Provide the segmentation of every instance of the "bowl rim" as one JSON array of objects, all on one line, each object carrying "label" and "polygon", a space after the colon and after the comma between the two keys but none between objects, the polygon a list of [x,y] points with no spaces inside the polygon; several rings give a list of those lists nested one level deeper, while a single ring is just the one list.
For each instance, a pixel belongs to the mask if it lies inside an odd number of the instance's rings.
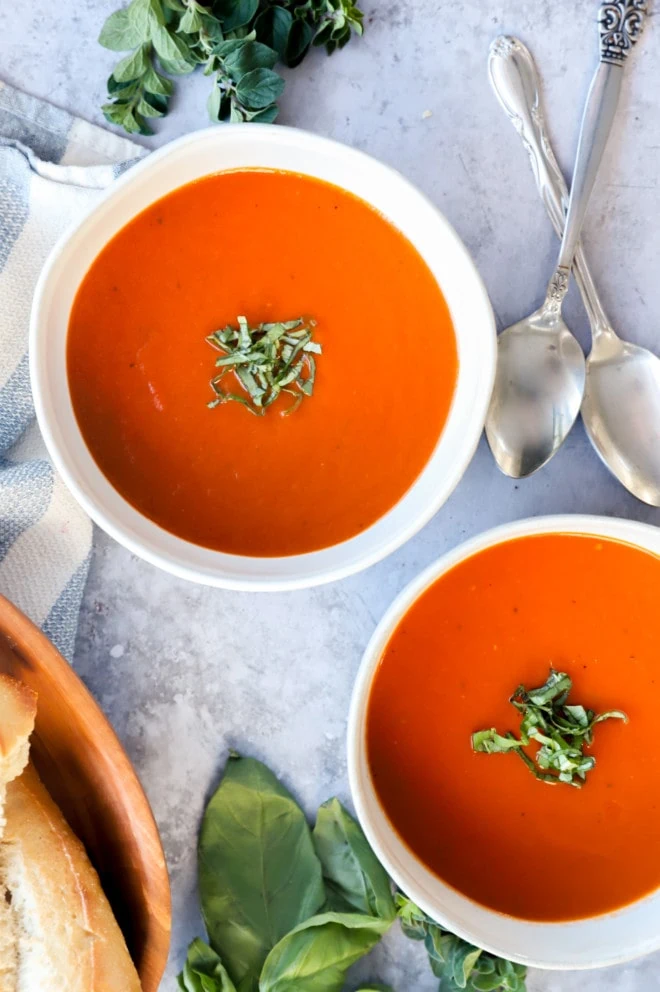
[{"label": "bowl rim", "polygon": [[[280,591],[309,587],[347,577],[381,560],[411,538],[433,517],[460,481],[476,449],[482,430],[495,377],[496,355],[495,321],[485,285],[465,246],[440,210],[410,181],[389,166],[359,150],[303,130],[279,125],[253,124],[247,130],[240,124],[225,124],[184,135],[145,157],[113,182],[88,212],[60,237],[46,261],[35,290],[30,323],[29,350],[30,377],[37,420],[50,457],[69,490],[93,521],[132,553],[178,577],[208,585],[237,590]],[[131,506],[105,478],[86,447],[77,424],[60,432],[52,386],[52,364],[47,360],[49,307],[60,283],[66,259],[74,254],[78,243],[99,225],[109,209],[167,163],[172,170],[183,156],[208,148],[239,147],[241,143],[266,149],[284,149],[303,158],[307,154],[326,157],[333,165],[365,170],[386,184],[394,184],[402,195],[413,198],[452,249],[455,271],[468,278],[481,325],[470,329],[469,358],[460,351],[467,348],[468,330],[455,331],[460,354],[459,371],[450,411],[435,448],[418,477],[391,509],[364,531],[339,544],[306,554],[268,558],[234,555],[203,548],[169,533]],[[402,505],[431,467],[451,424],[453,455],[434,476],[432,497],[416,496],[422,506],[403,519]],[[81,442],[91,463],[82,473],[69,448]],[[467,388],[475,393],[468,402],[462,392],[462,409],[456,412],[456,396],[463,381],[461,367],[467,368]],[[109,509],[107,493],[100,499],[97,490],[110,488],[122,505],[123,524],[114,509]],[[66,402],[60,400],[59,417],[74,418],[66,380]],[[136,215],[165,193],[150,197],[141,190],[142,203],[130,215]],[[199,177],[233,169],[220,167],[199,172]],[[284,168],[313,176],[315,172],[291,165]],[[463,436],[460,448],[454,439],[459,426]],[[169,187],[174,190],[191,180],[183,179]],[[409,238],[430,266],[429,257]],[[390,525],[390,516],[398,510],[399,519]],[[269,168],[258,163],[241,168]],[[123,220],[114,233],[129,221]]]},{"label": "bowl rim", "polygon": [[[660,527],[623,518],[581,514],[560,514],[526,518],[495,526],[450,549],[411,580],[395,598],[376,627],[365,649],[355,680],[349,710],[347,733],[347,758],[349,787],[358,819],[370,844],[395,883],[430,917],[465,940],[491,953],[527,966],[547,970],[585,970],[622,964],[660,949],[660,927],[648,937],[616,941],[617,927],[635,912],[652,911],[656,921],[660,916],[660,886],[645,896],[617,910],[580,920],[554,922],[522,920],[486,907],[467,897],[432,873],[399,836],[381,806],[372,783],[366,759],[365,726],[369,692],[382,652],[400,621],[417,599],[439,578],[461,562],[490,547],[523,537],[555,533],[601,537],[626,543],[660,556]],[[589,927],[607,930],[607,940],[603,938],[604,951],[597,955],[584,949],[583,943]],[[511,945],[484,936],[489,920],[515,933]],[[563,937],[559,953],[548,953],[545,939],[550,933]],[[433,900],[452,898],[454,913]],[[435,891],[432,897],[419,879],[427,880]],[[520,952],[519,947],[528,947],[533,940],[535,950]],[[468,921],[475,916],[479,921],[476,927]],[[409,866],[414,865],[415,879]]]}]

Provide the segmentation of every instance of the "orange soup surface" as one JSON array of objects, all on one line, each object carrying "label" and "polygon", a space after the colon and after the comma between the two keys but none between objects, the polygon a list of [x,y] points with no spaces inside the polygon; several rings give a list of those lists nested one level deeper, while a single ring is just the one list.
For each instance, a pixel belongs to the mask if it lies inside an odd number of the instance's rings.
[{"label": "orange soup surface", "polygon": [[[177,189],[141,213],[112,239],[90,266],[73,304],[68,335],[68,378],[76,419],[94,459],[112,484],[132,505],[169,531],[200,545],[236,554],[274,556],[310,552],[355,536],[387,512],[413,484],[435,447],[449,411],[457,373],[456,343],[446,302],[426,263],[402,234],[365,202],[332,185],[296,174],[250,170],[214,175]],[[236,402],[208,410],[217,354],[205,340],[207,335],[236,319],[242,314],[253,324],[303,317],[317,321],[314,339],[321,344],[314,392],[292,416],[281,415],[291,398],[279,399],[264,417],[256,417]]]},{"label": "orange soup surface", "polygon": [[[527,920],[557,921],[587,917],[614,910],[660,887],[660,608],[660,559],[630,546],[593,537],[557,534],[518,539],[482,551],[443,575],[417,600],[396,629],[385,650],[373,682],[367,714],[367,749],[372,778],[383,808],[400,837],[440,878],[484,906]],[[531,688],[544,684],[550,666],[568,673],[574,681],[569,700],[600,712],[617,707],[627,712],[629,723],[609,719],[595,727],[593,748],[596,764],[582,788],[538,782],[516,755],[473,753],[470,739],[472,732],[490,727],[519,734],[520,716],[508,700],[520,682]]]}]

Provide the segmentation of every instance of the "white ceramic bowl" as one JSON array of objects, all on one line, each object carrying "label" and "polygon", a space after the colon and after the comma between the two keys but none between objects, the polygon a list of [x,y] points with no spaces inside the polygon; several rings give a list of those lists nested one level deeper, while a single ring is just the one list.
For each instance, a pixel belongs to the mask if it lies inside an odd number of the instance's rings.
[{"label": "white ceramic bowl", "polygon": [[[31,377],[37,418],[53,462],[74,496],[98,525],[137,555],[181,577],[212,585],[242,589],[284,589],[308,586],[344,577],[382,559],[418,531],[447,499],[468,466],[482,430],[492,386],[495,364],[495,327],[486,290],[462,242],[438,210],[402,176],[359,151],[303,131],[265,125],[223,125],[189,135],[148,156],[117,181],[90,214],[58,243],[44,268],[35,293],[30,336]],[[244,557],[209,550],[173,536],[141,514],[115,490],[96,465],[82,437],[73,412],[67,381],[65,351],[69,314],[77,290],[92,260],[120,229],[147,206],[183,184],[209,174],[248,167],[296,171],[326,180],[358,195],[379,210],[416,246],[440,284],[451,312],[458,345],[459,374],[448,420],[430,460],[412,487],[386,515],[354,538],[315,553],[279,558]]]},{"label": "white ceramic bowl", "polygon": [[412,604],[437,578],[463,560],[488,547],[521,536],[548,533],[578,533],[616,539],[660,555],[660,528],[616,518],[575,515],[564,515],[523,520],[493,529],[451,550],[412,581],[392,604],[374,633],[365,652],[353,691],[348,730],[348,765],[350,785],[356,811],[369,842],[396,884],[433,919],[468,941],[498,955],[532,967],[561,970],[594,968],[618,964],[660,948],[660,890],[618,911],[583,920],[562,923],[528,922],[485,908],[446,884],[424,866],[395,832],[377,798],[368,769],[365,738],[367,701],[374,673],[384,649],[398,623]]}]

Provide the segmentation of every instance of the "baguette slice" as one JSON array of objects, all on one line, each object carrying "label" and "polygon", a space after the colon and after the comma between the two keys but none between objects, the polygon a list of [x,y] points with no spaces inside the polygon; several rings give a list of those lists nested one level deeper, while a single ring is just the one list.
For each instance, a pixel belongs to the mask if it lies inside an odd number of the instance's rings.
[{"label": "baguette slice", "polygon": [[22,773],[28,761],[29,738],[34,728],[37,705],[37,696],[35,692],[22,683],[5,674],[0,674],[0,839],[4,828],[4,803],[7,784]]},{"label": "baguette slice", "polygon": [[[0,674],[0,841],[5,827],[5,802],[7,785],[22,772],[28,762],[29,738],[34,727],[37,704],[36,694],[22,683],[4,674]],[[0,992],[17,992],[18,955],[16,940],[16,926],[4,881],[0,872]]]},{"label": "baguette slice", "polygon": [[17,964],[15,985],[7,985],[7,992],[140,992],[140,983],[119,927],[81,843],[74,835],[30,764],[25,772],[7,787],[5,835],[0,845],[0,877],[8,891],[16,938]]}]

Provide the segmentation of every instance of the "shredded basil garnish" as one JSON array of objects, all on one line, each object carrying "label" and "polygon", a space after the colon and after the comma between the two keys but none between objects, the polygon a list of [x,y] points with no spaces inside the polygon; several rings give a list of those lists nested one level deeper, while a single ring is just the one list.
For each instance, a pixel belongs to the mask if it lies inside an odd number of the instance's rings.
[{"label": "shredded basil garnish", "polygon": [[[305,321],[302,317],[291,321],[264,323],[251,327],[244,316],[237,316],[238,327],[229,325],[212,333],[206,339],[211,346],[222,352],[215,365],[223,370],[211,380],[211,386],[216,396],[208,405],[210,409],[231,401],[239,402],[255,415],[263,415],[283,392],[292,396],[294,401],[282,412],[287,415],[295,411],[304,398],[312,395],[315,381],[316,365],[314,356],[322,353],[321,345],[313,340],[314,320]],[[245,394],[223,390],[222,382],[231,373]]]},{"label": "shredded basil garnish", "polygon": [[[581,705],[567,704],[567,698],[572,686],[572,679],[565,673],[558,672],[551,668],[546,684],[536,689],[528,690],[521,684],[509,700],[522,714],[519,739],[511,731],[502,736],[494,728],[478,731],[471,736],[473,751],[489,754],[515,752],[537,779],[550,784],[564,783],[579,788],[596,764],[595,756],[584,754],[584,749],[593,743],[593,729],[596,724],[612,718],[628,722],[627,715],[620,710],[612,710],[598,715]],[[532,758],[524,750],[533,741],[541,745]]]}]

